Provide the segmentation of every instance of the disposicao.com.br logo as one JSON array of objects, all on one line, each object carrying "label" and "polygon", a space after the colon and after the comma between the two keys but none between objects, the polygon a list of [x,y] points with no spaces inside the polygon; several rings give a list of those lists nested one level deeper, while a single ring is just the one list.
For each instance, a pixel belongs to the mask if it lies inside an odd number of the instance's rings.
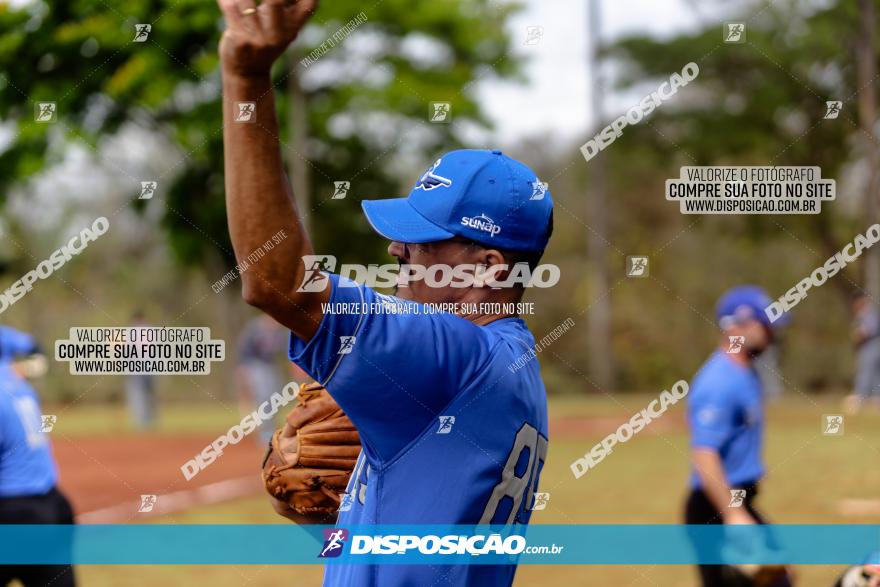
[{"label": "disposicao.com.br logo", "polygon": [[565,546],[528,546],[525,537],[517,534],[504,536],[498,533],[466,535],[460,534],[441,535],[431,534],[423,535],[401,534],[354,534],[350,535],[343,529],[333,528],[324,530],[325,540],[318,558],[337,557],[341,555],[347,542],[350,543],[348,555],[469,555],[473,557],[484,555],[556,554],[560,554]]}]

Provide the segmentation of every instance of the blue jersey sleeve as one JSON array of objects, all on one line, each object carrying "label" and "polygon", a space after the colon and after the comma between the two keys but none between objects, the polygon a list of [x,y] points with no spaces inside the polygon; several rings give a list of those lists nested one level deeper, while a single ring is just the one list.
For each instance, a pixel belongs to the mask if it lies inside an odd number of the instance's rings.
[{"label": "blue jersey sleeve", "polygon": [[2,390],[0,390],[0,460],[2,460],[4,455],[10,450],[9,446],[10,442],[10,432],[17,423],[12,418],[16,417],[12,408],[9,396]]},{"label": "blue jersey sleeve", "polygon": [[688,408],[688,418],[691,431],[691,448],[707,448],[719,451],[732,437],[735,427],[738,406],[731,394],[723,387],[712,389],[701,388],[696,383]]},{"label": "blue jersey sleeve", "polygon": [[292,334],[290,341],[290,358],[327,389],[358,428],[369,456],[380,461],[389,460],[443,415],[443,410],[460,393],[465,392],[489,360],[495,345],[495,339],[487,330],[453,314],[429,312],[426,306],[383,295],[336,275],[330,275],[332,293],[318,331],[307,344]]},{"label": "blue jersey sleeve", "polygon": [[0,361],[8,362],[19,356],[27,355],[39,352],[39,346],[35,338],[28,334],[9,327],[0,327]]}]

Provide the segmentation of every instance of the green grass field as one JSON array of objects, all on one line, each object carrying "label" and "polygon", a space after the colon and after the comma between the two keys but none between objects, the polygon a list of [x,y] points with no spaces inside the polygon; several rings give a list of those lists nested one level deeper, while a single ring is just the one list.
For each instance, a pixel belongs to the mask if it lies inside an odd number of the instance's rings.
[{"label": "green grass field", "polygon": [[[532,523],[679,523],[687,475],[687,437],[683,422],[683,405],[676,406],[658,424],[618,447],[594,470],[575,481],[568,465],[608,432],[585,419],[581,430],[572,427],[571,420],[578,417],[618,418],[621,423],[653,399],[646,395],[627,395],[614,399],[599,397],[558,399],[551,403],[551,418],[566,417],[566,430],[555,439],[551,425],[550,449],[540,488],[552,494],[546,510],[535,513]],[[839,413],[839,397],[806,398],[792,393],[785,401],[769,406],[766,457],[769,469],[758,504],[774,521],[788,523],[880,523],[880,516],[844,517],[838,510],[840,500],[849,498],[880,499],[880,414],[877,410],[846,418],[843,436],[822,436],[821,415]],[[78,570],[80,582],[87,587],[151,585],[235,587],[252,586],[307,586],[320,585],[321,567],[227,566],[84,566]],[[696,585],[692,568],[677,566],[521,566],[515,585],[616,586],[648,585],[666,587]],[[174,520],[181,523],[287,523],[274,516],[262,496],[174,514]],[[221,407],[186,410],[171,406],[163,411],[160,433],[218,431],[228,425],[229,411]],[[76,407],[65,411],[66,434],[124,433],[117,408]],[[842,568],[825,566],[798,567],[799,586],[828,587]],[[267,549],[284,548],[277,544],[266,544]]]}]

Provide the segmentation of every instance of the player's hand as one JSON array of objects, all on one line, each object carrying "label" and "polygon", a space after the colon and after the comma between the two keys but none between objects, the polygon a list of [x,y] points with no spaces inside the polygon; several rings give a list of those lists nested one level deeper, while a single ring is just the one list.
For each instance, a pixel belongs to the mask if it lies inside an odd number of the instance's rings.
[{"label": "player's hand", "polygon": [[757,522],[748,511],[741,508],[729,508],[724,516],[724,523],[731,525],[755,525]]},{"label": "player's hand", "polygon": [[272,65],[297,36],[304,25],[317,8],[318,0],[263,0],[257,5],[255,0],[218,0],[218,4],[226,19],[227,29],[221,38],[219,51],[223,73],[244,76],[257,76],[268,75]]}]

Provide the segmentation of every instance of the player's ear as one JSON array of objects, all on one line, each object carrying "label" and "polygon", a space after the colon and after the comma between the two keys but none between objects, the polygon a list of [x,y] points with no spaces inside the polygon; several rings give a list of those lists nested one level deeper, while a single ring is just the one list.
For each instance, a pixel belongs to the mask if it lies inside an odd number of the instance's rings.
[{"label": "player's ear", "polygon": [[483,279],[489,278],[485,283],[492,286],[492,283],[503,282],[507,280],[513,267],[511,263],[502,252],[496,249],[486,248],[479,250],[478,256],[479,260],[475,263],[482,268]]},{"label": "player's ear", "polygon": [[479,259],[476,264],[484,265],[489,268],[498,265],[503,265],[508,263],[503,253],[497,249],[483,248],[477,251]]}]

